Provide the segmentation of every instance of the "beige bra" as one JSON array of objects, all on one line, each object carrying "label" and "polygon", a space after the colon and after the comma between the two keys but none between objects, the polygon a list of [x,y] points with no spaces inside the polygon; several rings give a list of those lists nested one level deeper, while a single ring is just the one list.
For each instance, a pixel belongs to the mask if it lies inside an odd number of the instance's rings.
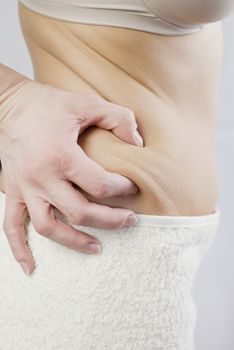
[{"label": "beige bra", "polygon": [[66,21],[83,23],[101,25],[114,26],[144,31],[164,35],[180,35],[193,33],[206,28],[218,21],[228,14],[232,9],[234,0],[124,0],[43,0],[19,0],[26,6],[32,10],[46,16]]}]

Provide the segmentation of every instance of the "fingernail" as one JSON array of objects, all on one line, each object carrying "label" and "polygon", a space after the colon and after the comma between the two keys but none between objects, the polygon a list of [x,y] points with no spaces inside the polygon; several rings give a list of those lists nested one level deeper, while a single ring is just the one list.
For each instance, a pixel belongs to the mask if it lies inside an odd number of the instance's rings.
[{"label": "fingernail", "polygon": [[138,144],[138,145],[143,146],[143,140],[141,136],[140,135],[137,130],[134,132],[134,137],[136,141]]},{"label": "fingernail", "polygon": [[88,253],[97,254],[101,253],[102,249],[100,245],[96,243],[90,242],[92,243],[88,243],[88,245],[86,247],[85,251]]},{"label": "fingernail", "polygon": [[23,270],[25,274],[29,275],[30,274],[30,270],[26,263],[22,261],[23,262],[20,262],[21,267]]},{"label": "fingernail", "polygon": [[134,225],[138,222],[138,219],[136,215],[134,214],[130,214],[127,218],[125,222],[125,226],[129,226]]}]

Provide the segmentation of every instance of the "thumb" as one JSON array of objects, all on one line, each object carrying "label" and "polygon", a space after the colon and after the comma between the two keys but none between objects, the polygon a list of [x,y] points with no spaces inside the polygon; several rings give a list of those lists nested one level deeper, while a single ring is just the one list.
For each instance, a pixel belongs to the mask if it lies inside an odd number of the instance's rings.
[{"label": "thumb", "polygon": [[[125,141],[131,144],[139,146],[143,146],[143,140],[141,136],[137,130],[137,125],[136,118],[134,112],[130,109],[111,102],[105,101],[105,103],[102,103],[91,110],[89,110],[86,116],[85,124],[85,128],[91,125],[96,125],[97,127],[112,131],[116,136]],[[80,133],[84,130],[84,126],[81,125]]]},{"label": "thumb", "polygon": [[112,129],[112,132],[121,139],[125,141],[134,145],[141,146],[142,148],[143,144],[143,140],[137,129],[137,126],[133,123],[128,120],[126,120],[116,126]]}]

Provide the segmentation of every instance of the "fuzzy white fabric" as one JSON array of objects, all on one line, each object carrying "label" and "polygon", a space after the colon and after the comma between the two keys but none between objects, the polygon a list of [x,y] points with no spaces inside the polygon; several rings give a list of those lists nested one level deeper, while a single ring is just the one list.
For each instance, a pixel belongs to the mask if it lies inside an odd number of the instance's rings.
[{"label": "fuzzy white fabric", "polygon": [[[28,231],[28,240],[37,264],[36,271],[29,277],[24,274],[12,256],[4,232],[0,236],[0,350],[150,350],[194,350],[194,330],[196,319],[196,309],[191,296],[192,286],[195,274],[202,258],[210,247],[218,227],[219,210],[209,215],[193,217],[176,217],[139,214],[139,223],[134,227],[117,230],[104,230],[81,226],[77,226],[100,239],[103,245],[103,253],[98,256],[75,252],[40,236],[29,222]],[[0,222],[2,225],[5,205],[5,195],[0,193]]]}]

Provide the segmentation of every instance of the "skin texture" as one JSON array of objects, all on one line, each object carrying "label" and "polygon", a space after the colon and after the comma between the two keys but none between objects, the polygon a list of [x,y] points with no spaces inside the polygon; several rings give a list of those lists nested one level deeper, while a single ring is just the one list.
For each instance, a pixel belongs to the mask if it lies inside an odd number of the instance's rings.
[{"label": "skin texture", "polygon": [[106,169],[129,177],[140,189],[134,196],[120,196],[104,199],[97,199],[84,192],[87,198],[97,203],[131,209],[138,213],[165,215],[202,215],[212,213],[216,207],[218,195],[218,173],[214,150],[214,132],[216,121],[222,53],[222,38],[221,27],[219,23],[201,32],[178,37],[169,37],[128,29],[113,27],[64,22],[36,14],[21,5],[20,10],[21,23],[33,62],[36,80],[73,91],[82,92],[95,92],[107,100],[129,108],[135,113],[139,131],[144,140],[144,148],[135,147],[119,140],[110,132],[93,127],[86,130],[79,139],[79,143],[87,154]]}]

